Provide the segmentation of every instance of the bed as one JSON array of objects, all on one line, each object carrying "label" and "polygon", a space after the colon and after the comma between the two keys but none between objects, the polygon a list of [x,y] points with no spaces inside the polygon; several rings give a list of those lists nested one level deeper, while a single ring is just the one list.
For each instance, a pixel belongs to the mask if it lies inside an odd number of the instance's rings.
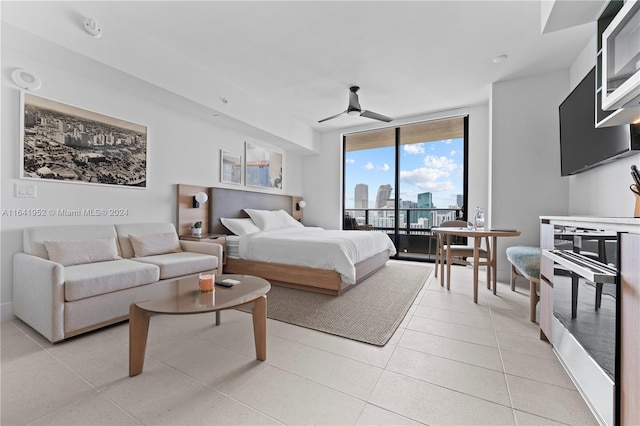
[{"label": "bed", "polygon": [[[396,250],[387,234],[376,231],[342,231],[303,226],[292,217],[300,218],[301,212],[295,209],[297,198],[278,194],[261,193],[221,188],[210,188],[210,217],[209,224],[212,233],[228,234],[225,273],[249,274],[268,279],[272,284],[334,295],[340,295],[383,267]],[[249,233],[244,227],[251,228]]]}]

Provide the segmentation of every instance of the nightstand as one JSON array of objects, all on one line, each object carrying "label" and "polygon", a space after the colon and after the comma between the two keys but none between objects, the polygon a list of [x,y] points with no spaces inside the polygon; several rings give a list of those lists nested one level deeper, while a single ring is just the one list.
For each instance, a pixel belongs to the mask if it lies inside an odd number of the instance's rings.
[{"label": "nightstand", "polygon": [[196,241],[208,243],[213,243],[221,245],[223,249],[223,255],[222,264],[225,265],[226,263],[226,234],[203,234],[199,236],[188,234],[183,235],[179,235],[179,240],[192,241]]}]

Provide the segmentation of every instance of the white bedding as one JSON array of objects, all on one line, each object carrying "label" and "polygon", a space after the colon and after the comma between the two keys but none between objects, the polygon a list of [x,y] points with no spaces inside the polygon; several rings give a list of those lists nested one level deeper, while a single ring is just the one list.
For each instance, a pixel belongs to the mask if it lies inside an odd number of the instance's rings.
[{"label": "white bedding", "polygon": [[230,257],[239,258],[239,251],[238,247],[239,245],[239,241],[241,237],[236,235],[227,235],[226,238],[226,256]]},{"label": "white bedding", "polygon": [[387,234],[379,231],[354,231],[326,230],[314,227],[304,227],[302,228],[287,228],[253,233],[240,237],[238,244],[238,254],[241,259],[311,267],[320,269],[333,270],[341,274],[341,278],[345,283],[354,284],[356,279],[355,264],[381,252],[389,249],[389,255],[394,255],[396,251],[395,247]]}]

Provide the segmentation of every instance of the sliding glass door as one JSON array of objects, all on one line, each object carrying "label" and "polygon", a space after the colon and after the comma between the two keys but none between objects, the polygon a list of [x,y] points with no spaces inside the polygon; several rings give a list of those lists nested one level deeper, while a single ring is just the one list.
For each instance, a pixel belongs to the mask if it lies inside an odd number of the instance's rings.
[{"label": "sliding glass door", "polygon": [[373,229],[387,232],[397,245],[399,258],[421,260],[433,259],[436,243],[431,237],[431,228],[446,220],[466,217],[464,209],[466,202],[467,116],[377,130],[344,135],[344,178],[343,185],[344,229]]}]

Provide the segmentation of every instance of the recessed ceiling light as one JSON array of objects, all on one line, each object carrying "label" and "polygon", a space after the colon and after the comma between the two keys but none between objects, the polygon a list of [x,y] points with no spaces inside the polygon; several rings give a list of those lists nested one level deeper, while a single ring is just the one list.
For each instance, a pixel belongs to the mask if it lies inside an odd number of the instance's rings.
[{"label": "recessed ceiling light", "polygon": [[34,73],[28,71],[24,69],[17,69],[12,72],[12,79],[15,84],[20,88],[32,91],[38,90],[41,86],[41,81],[39,77]]},{"label": "recessed ceiling light", "polygon": [[501,55],[497,56],[493,59],[494,64],[495,63],[499,63],[503,62],[508,59],[508,55],[504,54]]}]

